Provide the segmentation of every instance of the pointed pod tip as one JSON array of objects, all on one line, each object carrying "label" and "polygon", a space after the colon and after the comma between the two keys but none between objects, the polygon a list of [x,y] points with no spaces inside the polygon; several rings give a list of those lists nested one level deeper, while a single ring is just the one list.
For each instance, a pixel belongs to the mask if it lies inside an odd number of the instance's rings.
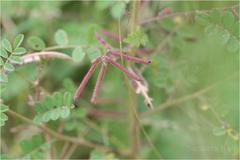
[{"label": "pointed pod tip", "polygon": [[152,61],[150,60],[148,60],[148,64],[152,63]]},{"label": "pointed pod tip", "polygon": [[92,97],[91,102],[91,103],[96,104],[96,99],[93,99]]}]

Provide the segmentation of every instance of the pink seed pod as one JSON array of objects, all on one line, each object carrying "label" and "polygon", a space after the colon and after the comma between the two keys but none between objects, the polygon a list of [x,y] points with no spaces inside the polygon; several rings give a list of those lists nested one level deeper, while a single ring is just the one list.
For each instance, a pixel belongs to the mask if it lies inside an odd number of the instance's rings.
[{"label": "pink seed pod", "polygon": [[122,54],[118,51],[112,51],[109,53],[115,56],[120,57],[121,57],[126,60],[131,61],[142,64],[150,64],[151,62],[151,60],[147,60],[136,57],[130,56],[126,54]]},{"label": "pink seed pod", "polygon": [[108,50],[112,49],[110,48],[112,47],[108,44],[106,42],[99,33],[95,32],[97,33],[95,34],[97,39],[98,39],[101,44]]},{"label": "pink seed pod", "polygon": [[75,93],[74,97],[74,101],[76,101],[80,96],[88,81],[90,79],[96,68],[98,63],[100,62],[100,59],[99,58],[95,60],[85,76],[82,81]]},{"label": "pink seed pod", "polygon": [[116,67],[126,74],[127,76],[135,80],[139,81],[143,80],[136,74],[134,74],[130,72],[124,67],[118,63],[109,58],[107,60],[109,64],[110,64]]},{"label": "pink seed pod", "polygon": [[103,63],[102,64],[98,77],[94,91],[92,96],[91,101],[92,103],[96,104],[96,99],[98,95],[101,84],[107,68],[107,64]]}]

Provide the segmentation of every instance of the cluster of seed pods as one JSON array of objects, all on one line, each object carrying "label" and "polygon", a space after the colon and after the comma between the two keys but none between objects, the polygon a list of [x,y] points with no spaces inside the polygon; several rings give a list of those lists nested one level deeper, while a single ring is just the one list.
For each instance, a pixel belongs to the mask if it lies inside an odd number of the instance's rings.
[{"label": "cluster of seed pods", "polygon": [[80,84],[75,93],[74,97],[74,101],[75,101],[79,98],[85,87],[89,79],[90,79],[94,72],[98,64],[101,63],[101,67],[93,93],[91,100],[91,102],[95,104],[103,78],[106,72],[107,66],[109,64],[119,69],[120,70],[130,78],[133,80],[140,81],[142,80],[140,76],[133,72],[131,72],[126,68],[117,62],[116,60],[121,57],[125,60],[128,61],[132,61],[136,63],[144,64],[148,64],[152,62],[149,60],[142,59],[137,57],[130,56],[125,53],[121,53],[120,51],[111,51],[112,47],[102,38],[100,34],[96,33],[96,37],[103,46],[107,49],[107,53],[103,55],[98,57],[93,61],[91,66],[87,73]]}]

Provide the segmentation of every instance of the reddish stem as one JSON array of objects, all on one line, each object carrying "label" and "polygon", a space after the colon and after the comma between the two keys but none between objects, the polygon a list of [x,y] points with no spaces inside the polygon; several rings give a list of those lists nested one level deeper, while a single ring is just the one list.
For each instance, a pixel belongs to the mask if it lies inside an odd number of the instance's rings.
[{"label": "reddish stem", "polygon": [[97,39],[98,39],[99,41],[106,49],[110,50],[111,48],[112,47],[108,44],[106,42],[102,37],[101,35],[96,32],[96,34],[95,34]]},{"label": "reddish stem", "polygon": [[136,53],[139,54],[151,53],[155,51],[157,49],[151,48],[144,48],[136,50]]},{"label": "reddish stem", "polygon": [[101,69],[99,73],[95,88],[92,96],[91,101],[92,103],[96,104],[96,99],[98,95],[99,91],[103,78],[106,71],[106,69],[107,65],[103,63],[101,67]]},{"label": "reddish stem", "polygon": [[142,80],[138,75],[134,74],[129,71],[124,67],[118,63],[109,58],[107,58],[108,63],[109,63],[114,66],[116,67],[126,74],[126,75],[135,80],[140,81]]},{"label": "reddish stem", "polygon": [[81,94],[88,81],[92,75],[96,68],[98,63],[100,62],[100,59],[99,58],[95,60],[85,76],[82,81],[75,93],[74,97],[74,101],[78,100],[77,99]]},{"label": "reddish stem", "polygon": [[120,54],[120,52],[118,51],[113,51],[109,53],[115,56],[121,57],[122,55],[122,58],[126,60],[131,61],[138,63],[145,64],[149,64],[152,62],[149,60],[141,59],[141,58],[130,56],[126,54]]},{"label": "reddish stem", "polygon": [[109,30],[103,29],[101,30],[102,34],[103,34],[109,38],[117,41],[120,41],[120,39],[123,39],[119,37],[116,33],[108,31]]}]

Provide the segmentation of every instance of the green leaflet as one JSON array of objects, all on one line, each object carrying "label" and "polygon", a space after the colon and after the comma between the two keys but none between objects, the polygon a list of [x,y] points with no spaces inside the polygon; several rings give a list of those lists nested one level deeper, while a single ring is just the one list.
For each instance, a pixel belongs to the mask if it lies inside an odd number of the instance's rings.
[{"label": "green leaflet", "polygon": [[30,47],[35,50],[39,50],[37,51],[44,49],[45,48],[45,44],[43,40],[38,37],[34,36],[32,36],[28,38],[27,42]]},{"label": "green leaflet", "polygon": [[81,47],[78,47],[74,49],[72,53],[72,57],[74,61],[79,62],[81,62],[84,58],[86,53],[85,53]]},{"label": "green leaflet", "polygon": [[4,113],[9,110],[9,107],[7,105],[1,104],[0,105],[0,127],[4,126],[6,121],[8,120],[8,118],[6,114]]},{"label": "green leaflet", "polygon": [[125,11],[126,7],[126,3],[119,1],[120,2],[116,2],[111,8],[111,15],[114,17],[112,18],[118,19],[122,17]]},{"label": "green leaflet", "polygon": [[0,56],[6,58],[8,57],[8,54],[4,48],[1,48],[0,52]]},{"label": "green leaflet", "polygon": [[14,71],[14,69],[15,69],[13,65],[9,63],[6,63],[4,66],[4,70],[7,71],[12,72],[10,71]]},{"label": "green leaflet", "polygon": [[86,49],[86,51],[88,58],[92,61],[98,57],[101,56],[101,53],[99,49],[95,47],[90,47]]},{"label": "green leaflet", "polygon": [[25,53],[26,53],[26,49],[22,47],[19,47],[15,49],[13,53],[15,55],[21,55]]},{"label": "green leaflet", "polygon": [[72,94],[69,92],[63,92],[65,93],[60,92],[56,92],[51,96],[47,96],[41,101],[36,103],[36,110],[37,114],[34,118],[34,122],[38,123],[45,123],[51,120],[56,120],[60,118],[65,118],[69,116],[70,114],[70,109],[72,106]]},{"label": "green leaflet", "polygon": [[0,66],[2,67],[1,69],[0,82],[4,82],[4,83],[8,82],[8,77],[7,77],[9,72],[11,72],[15,70],[15,68],[13,64],[22,64],[21,58],[19,57],[25,53],[26,53],[26,49],[20,46],[22,43],[24,39],[24,35],[22,34],[20,34],[15,38],[13,46],[11,44],[9,41],[10,40],[4,39],[2,42],[2,47],[0,51],[0,56],[3,58],[0,58]]},{"label": "green leaflet", "polygon": [[139,27],[138,27],[135,32],[130,33],[127,37],[128,38],[124,39],[124,42],[128,43],[133,46],[135,47],[139,47],[141,45],[146,45],[147,41],[148,43],[148,38],[144,31]]},{"label": "green leaflet", "polygon": [[25,155],[21,158],[24,159],[46,159],[44,158],[46,155],[46,151],[49,149],[50,145],[49,143],[45,143],[43,137],[40,135],[34,135],[29,139],[25,139],[20,141],[20,145],[22,152]]},{"label": "green leaflet", "polygon": [[105,153],[99,150],[93,150],[90,155],[90,160],[102,159],[113,160],[118,160],[118,157],[117,159],[113,153]]},{"label": "green leaflet", "polygon": [[67,45],[68,43],[68,38],[67,34],[64,30],[60,29],[58,30],[57,30],[54,36],[55,42],[59,45]]},{"label": "green leaflet", "polygon": [[12,46],[9,40],[7,39],[3,39],[2,42],[3,49],[4,47],[8,52],[12,52]]},{"label": "green leaflet", "polygon": [[23,41],[24,37],[24,35],[23,34],[19,34],[15,39],[13,46],[15,48],[19,47]]},{"label": "green leaflet", "polygon": [[215,9],[209,13],[198,12],[195,17],[196,22],[200,23],[202,25],[206,26],[204,32],[209,36],[217,36],[218,41],[222,44],[226,45],[227,50],[231,52],[237,52],[239,48],[239,21],[237,21],[231,11],[226,11],[222,13],[218,10]]}]

